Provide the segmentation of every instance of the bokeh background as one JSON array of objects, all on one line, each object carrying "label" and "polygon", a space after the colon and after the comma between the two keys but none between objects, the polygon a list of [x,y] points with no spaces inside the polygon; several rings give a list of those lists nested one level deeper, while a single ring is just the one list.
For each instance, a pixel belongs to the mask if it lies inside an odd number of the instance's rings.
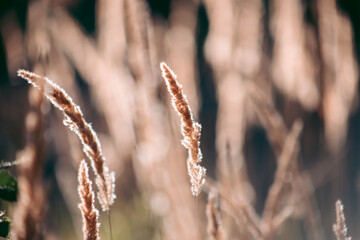
[{"label": "bokeh background", "polygon": [[[0,160],[10,162],[17,160],[20,152],[30,141],[25,119],[29,109],[29,84],[15,75],[18,68],[24,68],[49,77],[65,89],[81,107],[87,120],[98,134],[109,166],[116,172],[116,202],[111,211],[113,239],[207,239],[205,209],[207,190],[198,198],[191,197],[189,180],[186,175],[186,151],[182,148],[179,121],[171,105],[165,85],[160,75],[159,63],[164,60],[174,70],[183,86],[196,120],[202,124],[201,146],[210,182],[220,182],[231,196],[238,186],[225,180],[230,175],[240,182],[242,198],[252,206],[258,215],[262,214],[269,189],[273,182],[279,153],[274,147],[271,139],[282,132],[271,133],[262,119],[266,118],[268,109],[251,100],[254,92],[246,90],[248,83],[254,84],[266,104],[273,106],[285,127],[290,129],[296,119],[302,119],[304,126],[299,142],[299,154],[296,158],[301,174],[306,174],[310,180],[312,205],[316,211],[316,226],[310,226],[306,206],[282,199],[282,205],[292,206],[295,210],[278,230],[277,239],[336,239],[331,229],[335,219],[334,203],[338,198],[343,201],[350,235],[355,239],[360,238],[360,230],[357,226],[360,219],[359,199],[360,187],[360,110],[359,106],[360,2],[355,0],[294,0],[290,1],[272,0],[168,0],[42,0],[0,0]],[[62,114],[46,101],[41,107],[44,120],[42,168],[45,193],[44,216],[40,227],[42,239],[81,239],[81,216],[77,208],[78,202],[76,173],[80,160],[84,158],[78,139],[62,123]],[[251,239],[227,212],[220,207],[227,239]],[[107,214],[101,213],[101,237],[109,239]],[[10,219],[16,204],[1,202],[1,208],[6,209]],[[290,189],[286,189],[285,198],[297,198]],[[9,170],[17,177],[17,167],[15,163]],[[224,165],[231,163],[231,174]]]}]

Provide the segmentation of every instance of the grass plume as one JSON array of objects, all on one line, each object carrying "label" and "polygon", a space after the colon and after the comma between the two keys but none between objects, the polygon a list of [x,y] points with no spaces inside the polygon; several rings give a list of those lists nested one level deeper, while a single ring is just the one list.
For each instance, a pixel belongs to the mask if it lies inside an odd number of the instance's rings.
[{"label": "grass plume", "polygon": [[43,88],[39,86],[43,86],[45,96],[50,100],[52,104],[61,110],[65,116],[64,125],[68,126],[79,138],[83,146],[83,151],[91,161],[93,169],[96,175],[96,182],[98,189],[98,198],[103,211],[108,211],[113,203],[115,198],[114,190],[115,178],[115,174],[109,171],[108,167],[105,164],[105,159],[102,154],[100,143],[96,134],[89,123],[86,122],[81,111],[80,107],[76,105],[68,94],[59,86],[47,78],[25,70],[18,70],[18,76],[23,78],[36,87]]},{"label": "grass plume", "polygon": [[100,239],[99,234],[99,228],[100,224],[98,222],[99,211],[95,208],[94,199],[94,194],[92,188],[92,184],[89,178],[88,173],[88,167],[85,161],[86,160],[82,160],[80,164],[78,176],[79,185],[78,190],[81,201],[79,208],[81,212],[83,220],[83,232],[84,240],[96,240]]},{"label": "grass plume", "polygon": [[336,203],[335,208],[336,206],[336,222],[333,226],[333,230],[336,236],[337,236],[337,240],[351,240],[351,237],[348,237],[347,230],[348,230],[346,225],[344,211],[343,212],[344,208],[342,202],[339,200],[337,200]]},{"label": "grass plume", "polygon": [[174,108],[177,112],[180,117],[181,121],[181,131],[184,138],[182,142],[183,146],[188,150],[188,155],[187,164],[188,172],[192,186],[191,189],[193,195],[198,196],[201,191],[201,187],[205,182],[206,169],[199,165],[202,160],[202,154],[200,148],[200,139],[201,125],[193,120],[193,116],[186,97],[183,92],[181,84],[177,81],[177,77],[164,61],[160,65],[162,75],[167,85],[168,90],[172,97],[172,103]]}]

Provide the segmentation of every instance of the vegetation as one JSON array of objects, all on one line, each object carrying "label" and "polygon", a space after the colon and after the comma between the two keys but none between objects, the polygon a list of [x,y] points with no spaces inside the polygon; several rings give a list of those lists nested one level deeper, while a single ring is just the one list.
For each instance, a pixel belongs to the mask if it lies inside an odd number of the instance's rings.
[{"label": "vegetation", "polygon": [[[0,156],[3,160],[0,165],[0,237],[16,239],[209,239],[219,240],[232,239],[329,239],[348,240],[359,236],[357,202],[359,195],[359,117],[359,78],[356,52],[359,33],[351,6],[360,6],[356,1],[308,1],[258,0],[244,1],[189,0],[153,1],[134,0],[68,1],[19,1],[26,14],[10,3],[0,3],[1,57],[5,58],[0,73]],[[84,11],[90,5],[95,11]],[[30,89],[21,78],[31,84]]]}]

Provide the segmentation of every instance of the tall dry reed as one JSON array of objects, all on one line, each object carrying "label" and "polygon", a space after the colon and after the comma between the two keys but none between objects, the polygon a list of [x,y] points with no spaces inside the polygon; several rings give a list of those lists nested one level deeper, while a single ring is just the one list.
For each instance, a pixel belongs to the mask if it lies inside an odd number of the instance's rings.
[{"label": "tall dry reed", "polygon": [[188,159],[187,161],[188,173],[190,177],[190,181],[192,185],[191,189],[193,196],[198,196],[205,181],[206,169],[200,165],[202,158],[202,154],[200,148],[200,137],[201,125],[194,121],[192,113],[186,97],[183,92],[181,84],[177,81],[176,76],[170,68],[166,65],[163,61],[160,65],[162,75],[167,85],[169,93],[171,94],[172,98],[173,107],[177,112],[180,117],[181,121],[181,128],[182,134],[184,138],[182,143],[187,150],[188,148]]},{"label": "tall dry reed", "polygon": [[354,39],[351,20],[337,8],[337,1],[333,0],[328,1],[320,0],[317,3],[317,12],[319,32],[319,38],[320,56],[322,67],[321,76],[323,96],[322,107],[324,115],[325,133],[326,142],[330,151],[335,155],[339,155],[344,146],[347,134],[348,122],[349,115],[356,99],[359,72],[354,49]]},{"label": "tall dry reed", "polygon": [[30,110],[26,117],[26,126],[28,137],[27,145],[24,150],[20,151],[18,155],[18,160],[19,164],[18,168],[19,174],[18,180],[19,188],[19,193],[17,203],[15,207],[13,215],[15,224],[14,225],[12,235],[12,239],[18,240],[35,239],[39,238],[41,235],[41,226],[46,205],[45,202],[45,191],[42,170],[43,172],[44,138],[43,134],[44,130],[44,117],[41,108],[43,101],[43,97],[42,92],[32,89],[29,93]]},{"label": "tall dry reed", "polygon": [[[94,95],[105,116],[106,121],[109,127],[109,132],[114,142],[119,158],[123,160],[116,162],[117,169],[125,168],[131,158],[130,155],[134,148],[135,134],[133,126],[134,116],[134,85],[128,69],[114,61],[119,58],[124,57],[116,55],[121,53],[121,46],[116,47],[119,52],[113,55],[105,52],[99,52],[97,46],[91,37],[87,36],[77,21],[68,14],[60,9],[57,9],[52,11],[52,16],[48,21],[50,34],[54,40],[61,48],[61,49],[69,58],[74,67],[89,85],[91,91]],[[106,79],[107,85],[102,81]],[[99,45],[103,41],[99,39]],[[120,27],[116,29],[120,31]]]},{"label": "tall dry reed", "polygon": [[[274,183],[271,185],[265,204],[263,216],[263,222],[267,228],[266,230],[268,235],[274,235],[273,223],[275,222],[274,219],[276,217],[280,203],[283,201],[282,197],[284,196],[283,192],[288,184],[286,178],[291,175],[292,169],[293,161],[296,161],[298,150],[299,152],[298,141],[303,125],[303,123],[299,120],[294,123],[292,128],[286,139],[283,149],[278,161],[278,166],[275,175]],[[269,236],[266,237],[269,238]]]},{"label": "tall dry reed", "polygon": [[105,159],[102,153],[100,143],[96,134],[89,123],[86,122],[79,106],[75,105],[72,99],[64,90],[47,78],[25,70],[19,70],[18,75],[23,78],[36,87],[44,90],[44,94],[51,102],[55,106],[61,110],[65,116],[64,125],[68,126],[79,138],[83,146],[83,150],[91,162],[94,172],[96,175],[96,182],[98,189],[98,198],[103,211],[108,211],[113,203],[115,198],[114,190],[115,178],[115,174],[109,171],[108,167],[105,164]]},{"label": "tall dry reed", "polygon": [[[276,109],[274,104],[259,86],[249,82],[247,85],[247,93],[250,98],[254,108],[261,122],[264,127],[271,144],[273,148],[278,161],[280,160],[281,153],[285,144],[288,131],[283,118],[280,113]],[[303,209],[303,213],[306,224],[308,234],[313,238],[318,239],[324,239],[324,233],[320,221],[318,208],[312,196],[312,182],[308,174],[305,170],[301,171],[298,166],[298,162],[294,161],[290,167],[294,178],[291,182],[291,193],[297,201],[293,204],[299,204],[304,207],[296,209]]]}]

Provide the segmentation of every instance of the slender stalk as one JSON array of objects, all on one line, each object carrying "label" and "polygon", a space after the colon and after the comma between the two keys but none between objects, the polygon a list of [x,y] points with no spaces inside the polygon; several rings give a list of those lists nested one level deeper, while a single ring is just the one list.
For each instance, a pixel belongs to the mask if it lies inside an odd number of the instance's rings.
[{"label": "slender stalk", "polygon": [[112,230],[111,217],[110,212],[110,208],[108,211],[107,209],[107,214],[108,218],[109,226],[110,240],[113,240]]}]

